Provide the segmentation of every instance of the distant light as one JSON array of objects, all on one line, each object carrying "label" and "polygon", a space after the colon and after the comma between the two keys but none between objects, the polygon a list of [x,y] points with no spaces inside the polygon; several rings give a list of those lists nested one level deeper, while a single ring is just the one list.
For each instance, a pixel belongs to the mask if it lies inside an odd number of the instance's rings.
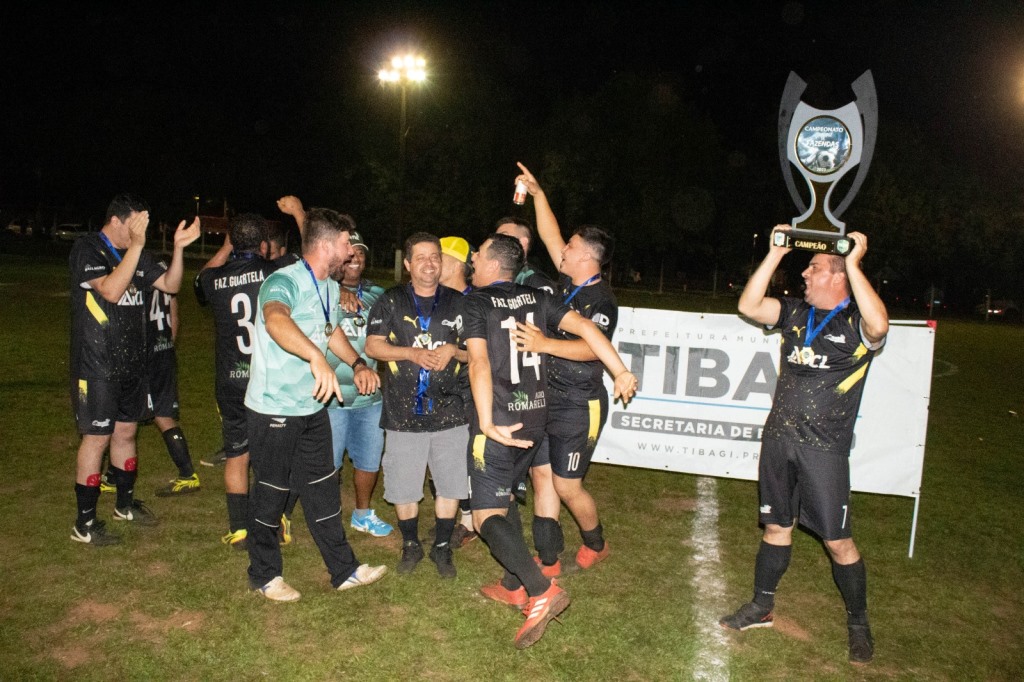
[{"label": "distant light", "polygon": [[412,54],[394,56],[390,61],[390,68],[382,68],[378,73],[378,77],[381,82],[391,83],[406,82],[422,82],[427,79],[426,64],[426,58]]}]

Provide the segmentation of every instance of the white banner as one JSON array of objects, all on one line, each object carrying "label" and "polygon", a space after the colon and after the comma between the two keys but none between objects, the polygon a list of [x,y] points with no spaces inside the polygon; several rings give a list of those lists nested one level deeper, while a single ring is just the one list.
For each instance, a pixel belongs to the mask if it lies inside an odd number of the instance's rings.
[{"label": "white banner", "polygon": [[[621,307],[613,344],[640,381],[640,390],[627,408],[614,403],[592,461],[721,477],[756,480],[761,430],[769,411],[779,366],[780,334],[769,333],[735,315],[714,315]],[[915,497],[920,493],[930,392],[934,329],[921,323],[893,323],[885,346],[872,361],[856,426],[851,459],[851,488],[857,491]]]}]

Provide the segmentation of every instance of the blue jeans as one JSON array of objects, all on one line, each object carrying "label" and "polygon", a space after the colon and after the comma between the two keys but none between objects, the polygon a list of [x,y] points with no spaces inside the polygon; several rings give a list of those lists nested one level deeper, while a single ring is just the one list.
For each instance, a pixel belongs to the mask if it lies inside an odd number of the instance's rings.
[{"label": "blue jeans", "polygon": [[346,449],[354,468],[368,472],[377,472],[380,468],[384,443],[384,430],[379,427],[382,411],[382,401],[369,406],[357,408],[329,408],[328,413],[332,432],[334,465],[341,469]]}]

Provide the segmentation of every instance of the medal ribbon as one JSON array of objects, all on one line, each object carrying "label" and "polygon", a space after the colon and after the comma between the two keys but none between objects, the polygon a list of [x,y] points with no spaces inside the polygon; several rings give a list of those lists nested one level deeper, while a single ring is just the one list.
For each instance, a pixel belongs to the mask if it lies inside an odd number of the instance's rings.
[{"label": "medal ribbon", "polygon": [[601,275],[597,273],[575,288],[563,301],[565,304],[569,304],[572,299],[576,296],[580,289],[600,279]]},{"label": "medal ribbon", "polygon": [[258,258],[258,254],[251,252],[240,252],[233,249],[229,257],[232,259],[237,259],[252,260]]},{"label": "medal ribbon", "polygon": [[326,304],[320,293],[317,279],[314,274],[311,267],[304,258],[299,258],[307,270],[315,286],[324,315],[326,324],[330,326],[330,310],[329,287],[327,290],[327,299]]},{"label": "medal ribbon", "polygon": [[847,307],[850,301],[850,297],[846,297],[838,306],[831,310],[819,325],[815,326],[814,319],[816,309],[813,305],[809,311],[807,330],[805,341],[805,347],[810,347],[813,340],[834,316]]},{"label": "medal ribbon", "polygon": [[[421,367],[418,374],[418,380],[415,411],[415,415],[422,415],[433,412],[433,400],[424,398],[430,383],[430,371]],[[439,300],[441,289],[439,285],[436,290],[429,316],[423,316],[414,290],[410,282],[409,288],[417,314],[417,320],[421,333],[425,335],[428,331],[431,320]],[[426,410],[424,406],[426,402]]]},{"label": "medal ribbon", "polygon": [[118,265],[122,262],[122,257],[107,236],[101,230],[98,234],[101,239],[109,249],[110,251],[117,261]]}]

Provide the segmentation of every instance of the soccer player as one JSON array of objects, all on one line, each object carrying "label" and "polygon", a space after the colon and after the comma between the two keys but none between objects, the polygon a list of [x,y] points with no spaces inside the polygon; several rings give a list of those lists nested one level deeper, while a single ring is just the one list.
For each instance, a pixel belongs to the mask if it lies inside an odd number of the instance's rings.
[{"label": "soccer player", "polygon": [[783,224],[773,231],[769,253],[749,280],[739,300],[739,312],[758,324],[781,330],[781,366],[771,410],[765,424],[759,461],[759,521],[765,530],[754,564],[754,599],[719,621],[723,627],[738,630],[772,626],[775,591],[790,562],[793,529],[796,520],[822,539],[831,558],[833,577],[846,604],[850,662],[869,663],[874,648],[867,615],[866,568],[851,535],[849,458],[855,423],[871,358],[884,343],[889,327],[887,310],[861,269],[861,262],[867,250],[868,238],[860,232],[849,233],[855,245],[846,257],[816,253],[802,274],[805,286],[804,299],[766,297],[767,286],[789,248],[775,245],[774,232],[791,229]]},{"label": "soccer player", "polygon": [[268,252],[268,223],[261,215],[246,213],[232,218],[225,244],[196,277],[194,289],[199,304],[211,306],[215,327],[215,395],[221,418],[223,449],[226,458],[224,476],[228,518],[228,532],[221,540],[240,551],[246,549],[249,496],[249,444],[244,399],[250,376],[250,368],[255,340],[255,325],[259,290],[265,279],[286,263],[263,258]]},{"label": "soccer player", "polygon": [[520,243],[512,236],[492,234],[481,246],[474,259],[474,291],[467,297],[465,309],[466,339],[475,412],[472,427],[471,452],[472,504],[475,526],[506,573],[501,582],[481,588],[486,597],[523,609],[527,619],[515,636],[516,648],[526,648],[541,638],[548,622],[569,606],[569,597],[553,580],[549,580],[533,560],[524,540],[513,493],[516,485],[524,477],[547,424],[549,357],[519,349],[515,339],[514,330],[528,324],[547,329],[562,329],[580,336],[601,358],[615,377],[615,396],[628,402],[638,384],[607,340],[594,325],[545,292],[510,281],[526,261]]},{"label": "soccer player", "polygon": [[544,272],[538,267],[530,263],[529,256],[533,241],[533,230],[527,221],[513,217],[503,217],[496,222],[495,233],[513,236],[519,240],[527,259],[523,267],[517,274],[515,278],[516,283],[544,290],[554,295],[556,288],[556,283]]},{"label": "soccer player", "polygon": [[177,296],[150,287],[147,291],[147,345],[149,352],[147,367],[149,401],[155,423],[161,433],[169,454],[178,471],[178,476],[156,491],[156,495],[162,497],[176,496],[199,491],[201,483],[195,471],[186,439],[179,424],[178,369],[175,345],[179,322]]},{"label": "soccer player", "polygon": [[379,388],[379,377],[356,352],[338,325],[338,277],[353,253],[349,237],[355,226],[350,217],[331,210],[314,208],[306,212],[301,262],[282,268],[268,277],[259,292],[250,378],[245,399],[250,456],[254,477],[247,544],[250,560],[248,572],[250,586],[272,601],[295,601],[301,594],[283,581],[278,529],[291,487],[296,485],[303,503],[307,525],[328,570],[333,588],[345,590],[373,583],[385,575],[388,567],[360,564],[346,538],[340,518],[340,498],[333,459],[330,420],[324,405],[332,396],[342,399],[337,377],[324,355],[328,348],[353,369],[353,380],[360,394],[371,394]]},{"label": "soccer player", "polygon": [[438,237],[419,231],[405,241],[404,266],[410,272],[411,283],[398,285],[385,292],[370,311],[365,352],[385,365],[382,425],[387,433],[383,462],[386,501],[394,504],[403,541],[402,556],[396,568],[400,574],[410,573],[425,556],[418,535],[419,504],[428,466],[437,491],[435,502],[435,543],[429,554],[442,578],[456,577],[450,544],[459,500],[468,497],[466,458],[468,427],[457,371],[459,364],[466,362],[466,352],[458,348],[462,326],[462,294],[438,283],[441,271],[441,249]]},{"label": "soccer player", "polygon": [[[584,487],[583,482],[608,412],[608,395],[603,383],[603,368],[590,348],[573,334],[562,331],[554,338],[546,338],[542,330],[529,326],[517,332],[517,342],[527,350],[551,354],[547,433],[553,489],[577,521],[583,543],[575,557],[579,568],[587,569],[608,557],[611,550],[605,540],[594,499]],[[617,320],[618,306],[610,287],[603,281],[602,271],[610,262],[613,240],[607,232],[595,226],[581,226],[566,243],[544,192],[528,169],[520,163],[521,174],[515,180],[525,184],[534,201],[538,233],[560,273],[557,295],[574,310],[594,323],[610,342]],[[534,532],[542,560],[552,575],[561,572],[557,555],[563,545],[562,532],[556,514],[551,518],[535,515]],[[534,486],[545,495],[542,476],[532,475]]]},{"label": "soccer player", "polygon": [[109,444],[111,467],[117,491],[113,520],[151,526],[157,522],[154,514],[133,494],[137,474],[136,437],[137,423],[146,412],[145,369],[146,362],[145,311],[145,288],[150,287],[173,294],[178,292],[183,274],[183,249],[201,235],[198,217],[187,229],[183,220],[174,234],[172,259],[166,270],[144,249],[149,218],[147,205],[134,195],[120,194],[110,202],[103,228],[97,233],[84,236],[75,241],[69,258],[71,301],[70,394],[80,440],[77,458],[76,485],[77,517],[70,539],[93,546],[117,544],[121,538],[106,531],[104,523],[95,517],[100,493],[100,467],[104,451]]}]

